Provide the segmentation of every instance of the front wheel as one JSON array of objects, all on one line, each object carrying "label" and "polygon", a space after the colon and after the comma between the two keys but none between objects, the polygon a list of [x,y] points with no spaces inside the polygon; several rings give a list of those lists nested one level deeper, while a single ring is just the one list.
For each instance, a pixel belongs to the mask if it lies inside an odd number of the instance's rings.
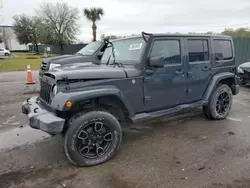
[{"label": "front wheel", "polygon": [[228,85],[222,84],[220,84],[213,93],[210,99],[208,104],[205,106],[203,108],[204,113],[207,118],[218,120],[225,119],[229,113],[231,109],[232,103],[232,93],[231,89]]},{"label": "front wheel", "polygon": [[111,114],[107,112],[101,111],[92,111],[79,116],[75,116],[69,121],[68,128],[64,136],[64,150],[66,155],[71,163],[78,166],[91,166],[99,164],[107,161],[116,155],[119,149],[122,138],[122,134],[120,125],[116,118]]}]

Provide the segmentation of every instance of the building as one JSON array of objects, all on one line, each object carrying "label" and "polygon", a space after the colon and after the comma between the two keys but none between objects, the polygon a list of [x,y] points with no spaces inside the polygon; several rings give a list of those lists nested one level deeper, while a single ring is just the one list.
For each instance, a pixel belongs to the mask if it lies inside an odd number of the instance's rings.
[{"label": "building", "polygon": [[17,40],[13,30],[13,26],[4,25],[0,25],[0,32],[2,36],[3,40],[2,44],[1,42],[0,44],[0,48],[9,48],[9,50],[27,50],[27,49],[26,45],[20,45]]}]

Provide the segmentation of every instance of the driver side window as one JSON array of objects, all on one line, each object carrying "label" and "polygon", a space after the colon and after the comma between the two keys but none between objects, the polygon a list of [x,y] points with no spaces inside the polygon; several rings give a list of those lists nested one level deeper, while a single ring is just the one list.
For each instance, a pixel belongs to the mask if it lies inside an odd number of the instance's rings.
[{"label": "driver side window", "polygon": [[181,63],[181,57],[180,42],[179,40],[169,39],[167,40],[157,40],[154,42],[150,57],[163,56],[165,60],[165,64],[177,64]]}]

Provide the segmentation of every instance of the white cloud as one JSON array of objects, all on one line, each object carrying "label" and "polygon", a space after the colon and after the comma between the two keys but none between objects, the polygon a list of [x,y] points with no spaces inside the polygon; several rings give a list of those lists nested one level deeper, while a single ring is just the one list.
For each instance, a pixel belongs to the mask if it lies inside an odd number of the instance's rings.
[{"label": "white cloud", "polygon": [[[142,0],[89,0],[62,0],[70,5],[79,8],[81,14],[81,18],[79,21],[81,31],[77,37],[81,40],[87,41],[91,40],[91,22],[89,22],[82,16],[82,9],[88,7],[101,7],[104,9],[105,15],[101,21],[97,23],[98,29],[98,37],[102,34],[110,34],[125,35],[135,33],[139,33],[142,31],[162,33],[169,32],[182,32],[186,33],[190,31],[195,32],[199,32],[212,31],[219,32],[228,27],[246,27],[250,26],[250,1],[248,0],[195,0]],[[39,7],[40,2],[57,2],[57,0],[22,0],[2,0],[4,5],[0,14],[4,17],[3,24],[11,25],[13,15],[18,14],[25,13],[29,15],[34,15],[35,13],[34,9]]]}]

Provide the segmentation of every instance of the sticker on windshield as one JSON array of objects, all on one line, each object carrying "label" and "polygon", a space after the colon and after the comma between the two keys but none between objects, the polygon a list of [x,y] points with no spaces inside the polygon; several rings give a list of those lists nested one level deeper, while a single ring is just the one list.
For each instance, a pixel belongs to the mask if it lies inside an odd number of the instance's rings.
[{"label": "sticker on windshield", "polygon": [[142,43],[138,43],[136,44],[132,44],[129,46],[129,50],[136,50],[141,49],[142,45]]}]

